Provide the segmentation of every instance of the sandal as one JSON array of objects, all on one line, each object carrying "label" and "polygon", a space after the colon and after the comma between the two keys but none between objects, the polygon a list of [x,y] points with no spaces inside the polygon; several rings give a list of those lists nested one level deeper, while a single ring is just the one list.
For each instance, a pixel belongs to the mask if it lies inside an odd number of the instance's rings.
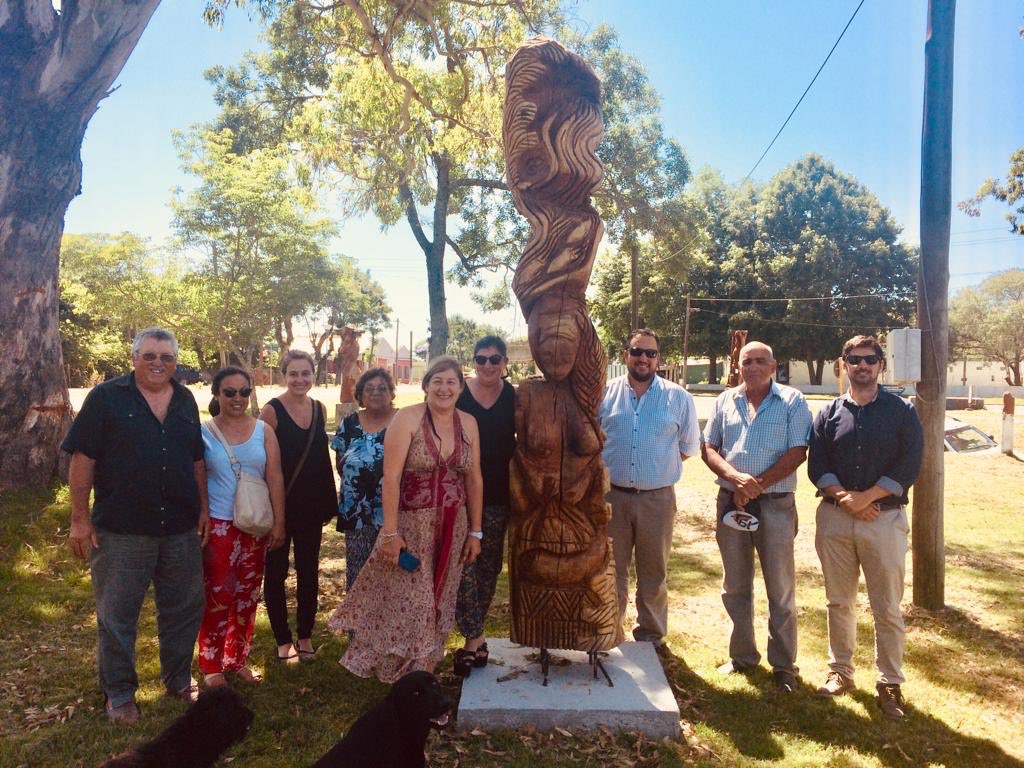
[{"label": "sandal", "polygon": [[489,657],[489,653],[487,643],[483,642],[475,651],[473,661],[473,666],[477,668],[483,668],[487,666]]},{"label": "sandal", "polygon": [[256,686],[262,684],[263,680],[262,676],[255,672],[251,668],[244,666],[234,671],[235,677],[249,685]]},{"label": "sandal", "polygon": [[212,688],[223,687],[228,685],[228,683],[224,673],[212,673],[204,675],[203,682],[205,688]]},{"label": "sandal", "polygon": [[297,654],[300,662],[310,662],[314,660],[317,652],[315,648],[311,650],[305,650],[297,647]]},{"label": "sandal", "polygon": [[474,662],[474,652],[464,649],[458,649],[454,652],[453,659],[453,672],[457,677],[466,678],[470,675]]},{"label": "sandal", "polygon": [[283,656],[279,654],[276,655],[277,662],[283,664],[292,664],[301,659],[301,652],[293,648],[293,652]]}]

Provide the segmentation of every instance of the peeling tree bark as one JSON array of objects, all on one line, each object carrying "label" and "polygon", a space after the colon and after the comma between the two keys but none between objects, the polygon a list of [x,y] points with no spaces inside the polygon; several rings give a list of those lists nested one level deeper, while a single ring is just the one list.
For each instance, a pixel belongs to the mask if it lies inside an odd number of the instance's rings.
[{"label": "peeling tree bark", "polygon": [[80,151],[86,126],[137,43],[160,0],[64,0],[61,13],[55,13],[51,0],[8,0],[0,5],[0,447],[0,489],[47,484],[57,475],[60,442],[71,421],[58,329],[58,285],[59,251],[67,206],[80,191],[82,170]]}]

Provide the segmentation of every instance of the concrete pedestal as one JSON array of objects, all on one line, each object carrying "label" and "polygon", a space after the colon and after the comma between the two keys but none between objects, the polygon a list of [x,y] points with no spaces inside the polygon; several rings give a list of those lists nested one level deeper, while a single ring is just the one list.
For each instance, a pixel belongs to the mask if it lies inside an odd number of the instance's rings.
[{"label": "concrete pedestal", "polygon": [[518,646],[507,640],[489,638],[490,662],[486,668],[473,670],[471,675],[463,684],[458,714],[458,730],[485,729],[514,729],[527,724],[547,731],[557,726],[575,731],[595,730],[599,724],[616,731],[639,731],[652,738],[677,738],[680,733],[680,712],[652,644],[645,642],[628,642],[602,656],[602,662],[615,686],[611,687],[599,670],[595,680],[586,652],[553,650],[548,684],[545,688],[539,661],[528,661],[526,656],[535,656],[538,649]]}]

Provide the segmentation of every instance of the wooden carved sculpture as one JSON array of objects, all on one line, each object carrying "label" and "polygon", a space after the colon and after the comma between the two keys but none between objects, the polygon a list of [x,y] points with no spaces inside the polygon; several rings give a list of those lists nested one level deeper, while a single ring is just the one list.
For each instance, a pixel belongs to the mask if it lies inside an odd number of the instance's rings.
[{"label": "wooden carved sculpture", "polygon": [[354,392],[356,382],[360,374],[359,365],[359,345],[358,338],[362,333],[350,327],[346,326],[341,329],[341,344],[339,352],[339,358],[340,364],[339,373],[341,384],[340,403],[355,403]]},{"label": "wooden carved sculpture", "polygon": [[545,649],[607,650],[623,642],[616,601],[614,561],[606,527],[610,514],[605,498],[607,479],[601,456],[604,439],[597,413],[605,382],[606,357],[586,310],[585,292],[604,227],[589,198],[603,174],[596,152],[603,135],[599,80],[585,61],[553,40],[538,37],[521,46],[507,65],[503,131],[507,179],[517,209],[529,220],[532,232],[513,279],[513,288],[527,321],[531,354],[544,375],[521,383],[516,404],[517,445],[511,466],[511,515],[509,528],[512,641]]}]

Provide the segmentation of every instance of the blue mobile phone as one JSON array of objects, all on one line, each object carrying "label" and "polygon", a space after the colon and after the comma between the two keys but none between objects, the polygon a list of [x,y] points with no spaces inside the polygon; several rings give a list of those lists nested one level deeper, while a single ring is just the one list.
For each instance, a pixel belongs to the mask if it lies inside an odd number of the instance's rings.
[{"label": "blue mobile phone", "polygon": [[400,567],[407,571],[412,572],[418,570],[420,566],[420,560],[405,549],[400,550],[398,563]]}]

